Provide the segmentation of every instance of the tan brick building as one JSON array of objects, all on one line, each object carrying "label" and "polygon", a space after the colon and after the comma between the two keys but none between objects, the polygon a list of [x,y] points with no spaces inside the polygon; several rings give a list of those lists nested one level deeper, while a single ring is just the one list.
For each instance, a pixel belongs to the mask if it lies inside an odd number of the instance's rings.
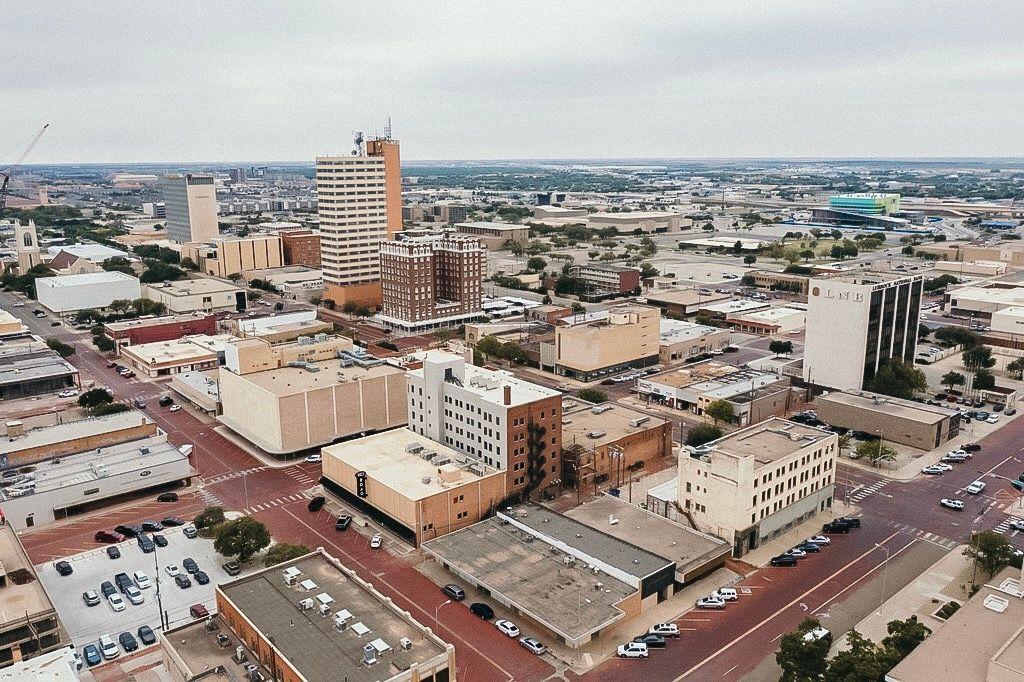
[{"label": "tan brick building", "polygon": [[182,257],[188,257],[199,266],[200,271],[212,276],[224,278],[236,273],[240,274],[254,270],[283,267],[284,263],[281,237],[277,235],[252,235],[247,237],[217,238],[207,243],[193,243],[182,245]]},{"label": "tan brick building", "polygon": [[628,304],[610,308],[606,319],[586,321],[573,325],[574,318],[565,318],[556,326],[553,362],[555,373],[582,381],[592,381],[634,367],[650,366],[659,363],[660,341],[660,313],[658,308]]},{"label": "tan brick building", "polygon": [[299,265],[316,269],[321,268],[320,236],[308,229],[291,229],[279,231],[282,243],[283,256],[285,265]]}]

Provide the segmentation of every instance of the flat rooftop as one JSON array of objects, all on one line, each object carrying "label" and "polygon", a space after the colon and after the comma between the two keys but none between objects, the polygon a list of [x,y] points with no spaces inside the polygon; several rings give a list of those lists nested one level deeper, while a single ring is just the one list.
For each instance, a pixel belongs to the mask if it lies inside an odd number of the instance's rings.
[{"label": "flat rooftop", "polygon": [[[405,428],[399,428],[324,447],[322,451],[324,457],[334,457],[366,472],[369,478],[379,482],[406,499],[419,500],[470,483],[478,482],[483,476],[502,475],[497,469],[487,466],[481,461],[463,454]],[[436,453],[432,459],[424,459],[424,453]]]},{"label": "flat rooftop", "polygon": [[527,230],[530,228],[526,225],[483,221],[472,221],[468,222],[458,223],[454,226],[457,228],[468,227],[491,230],[500,231]]},{"label": "flat rooftop", "polygon": [[815,443],[834,438],[835,434],[824,430],[773,417],[763,422],[731,433],[709,444],[713,446],[712,457],[725,456],[740,458],[752,458],[760,466],[769,465]]},{"label": "flat rooftop", "polygon": [[[637,545],[645,550],[675,563],[677,574],[684,574],[718,560],[724,561],[725,557],[731,556],[732,548],[728,543],[664,518],[609,495],[603,495],[592,501],[568,510],[565,515],[590,527],[624,541]],[[619,522],[611,525],[608,518],[614,518]],[[676,481],[671,480],[672,487],[678,488]]]},{"label": "flat rooftop", "polygon": [[[24,450],[77,440],[85,440],[99,435],[144,425],[154,425],[153,421],[144,413],[138,410],[129,411],[94,417],[89,417],[79,420],[27,429],[24,435],[13,437],[5,436],[0,439],[0,454],[8,454]],[[83,446],[83,450],[92,449],[92,446]]]},{"label": "flat rooftop", "polygon": [[160,283],[148,284],[144,285],[154,291],[158,291],[166,295],[176,297],[183,297],[228,292],[245,291],[234,285],[214,279],[201,278],[197,279],[182,280]]},{"label": "flat rooftop", "polygon": [[[0,589],[0,629],[15,621],[23,621],[26,613],[32,617],[54,610],[54,606],[37,577],[26,584],[18,585],[8,579],[6,587]],[[20,569],[28,570],[35,577],[35,570],[13,528],[4,522],[0,527],[0,563],[7,574]]]},{"label": "flat rooftop", "polygon": [[[552,546],[511,525],[504,525],[500,518],[491,518],[422,544],[422,548],[460,572],[472,576],[475,582],[514,604],[520,610],[552,630],[572,639],[581,638],[624,618],[624,613],[617,605],[637,589],[601,571],[592,573],[584,562],[576,561],[571,566],[564,563],[564,553],[553,551]],[[577,526],[592,532],[583,523],[573,522]]]},{"label": "flat rooftop", "polygon": [[[954,613],[945,624],[937,628],[909,655],[887,674],[886,678],[898,682],[914,682],[939,679],[951,680],[1024,679],[1024,635],[1021,628],[1024,623],[1024,601],[1020,596],[1019,569],[1006,568],[986,584]],[[985,603],[1004,610],[995,610]]]},{"label": "flat rooftop", "polygon": [[854,274],[837,276],[824,279],[815,277],[811,279],[810,286],[817,284],[827,285],[833,283],[842,283],[866,286],[890,285],[905,282],[909,282],[922,279],[922,275],[918,274],[911,275],[873,271]]},{"label": "flat rooftop", "polygon": [[747,299],[735,299],[703,306],[701,306],[701,310],[726,315],[767,309],[770,305],[769,303]]},{"label": "flat rooftop", "polygon": [[0,354],[0,385],[28,382],[40,380],[53,377],[72,376],[78,373],[76,368],[52,351],[44,352],[33,350],[26,353],[12,354]]},{"label": "flat rooftop", "polygon": [[660,323],[660,345],[667,345],[699,338],[717,332],[728,332],[721,328],[665,318],[661,318]]},{"label": "flat rooftop", "polygon": [[140,328],[170,324],[185,323],[204,319],[210,316],[206,314],[194,313],[193,314],[169,315],[156,317],[150,316],[133,319],[107,323],[103,325],[111,331],[117,332]]},{"label": "flat rooftop", "polygon": [[[252,625],[270,639],[281,654],[308,682],[336,682],[343,679],[353,682],[373,682],[390,677],[416,664],[447,654],[447,645],[410,617],[391,605],[378,593],[335,560],[319,552],[220,586],[219,590]],[[336,630],[334,616],[322,617],[317,609],[303,611],[298,608],[300,600],[311,598],[318,607],[322,596],[327,594],[332,613],[346,612],[348,628]],[[281,572],[290,566],[298,570],[297,584],[310,579],[314,585],[312,589],[286,585]],[[379,662],[373,667],[363,666],[363,647],[369,643],[377,645]],[[226,660],[234,651],[221,648],[221,661]],[[404,638],[412,642],[409,649],[403,649],[400,643]],[[189,662],[188,648],[177,651]],[[180,639],[172,636],[172,644]]]},{"label": "flat rooftop", "polygon": [[670,290],[655,291],[645,294],[646,300],[650,303],[688,306],[693,305],[708,304],[731,299],[731,294],[714,293],[702,294],[696,289],[668,289]]},{"label": "flat rooftop", "polygon": [[602,212],[590,214],[588,217],[590,221],[607,222],[630,222],[635,220],[667,218],[674,217],[681,217],[683,214],[669,211],[629,211],[627,212]]},{"label": "flat rooftop", "polygon": [[111,257],[122,257],[132,260],[138,260],[137,256],[127,252],[109,247],[103,244],[91,243],[86,244],[76,244],[60,246],[52,246],[47,249],[47,252],[50,257],[55,257],[62,251],[95,263],[99,263]]},{"label": "flat rooftop", "polygon": [[333,359],[324,361],[307,363],[308,369],[300,367],[283,367],[247,373],[240,376],[254,385],[277,396],[293,395],[315,389],[395,374],[401,374],[402,370],[386,365],[380,365],[368,368],[354,366],[344,367],[340,360]]},{"label": "flat rooftop", "polygon": [[[511,388],[510,406],[516,406],[543,399],[561,395],[560,391],[548,388],[523,380],[504,370],[491,370],[464,363],[464,373],[461,378],[461,388],[475,394],[496,405],[504,405],[503,393],[505,385]],[[456,356],[446,351],[432,350],[426,352],[423,359],[424,365],[434,362],[449,362]],[[414,375],[422,379],[424,370],[420,368],[409,372],[410,376]]]},{"label": "flat rooftop", "polygon": [[688,389],[701,393],[709,393],[732,387],[736,387],[743,391],[755,389],[780,381],[780,377],[774,373],[733,366],[709,360],[682,367],[671,369],[640,379],[641,384],[649,383],[676,389]]},{"label": "flat rooftop", "polygon": [[[563,447],[576,443],[592,447],[614,442],[631,435],[662,427],[668,421],[618,404],[605,403],[601,405],[595,405],[576,398],[565,397],[562,402],[563,408],[562,427]],[[631,421],[645,419],[644,423],[633,426]],[[603,434],[595,438],[589,434]]]},{"label": "flat rooftop", "polygon": [[864,392],[860,394],[835,391],[819,397],[817,401],[845,405],[872,412],[928,424],[934,424],[955,415],[958,411],[940,406],[935,406],[878,394]]},{"label": "flat rooftop", "polygon": [[97,272],[69,275],[61,275],[53,277],[38,278],[37,283],[42,282],[47,288],[59,289],[90,285],[103,284],[130,281],[138,282],[137,278],[118,271],[101,271]]},{"label": "flat rooftop", "polygon": [[210,336],[205,335],[187,336],[179,339],[127,346],[121,347],[122,354],[135,357],[147,364],[162,364],[188,361],[208,357],[215,358],[224,351],[225,346],[238,339],[228,333]]},{"label": "flat rooftop", "polygon": [[959,299],[976,300],[987,303],[992,303],[1014,305],[1024,305],[1024,287],[1005,288],[1001,287],[979,287],[969,286],[946,292],[946,297],[951,300]]},{"label": "flat rooftop", "polygon": [[[188,459],[176,447],[166,441],[166,436],[160,435],[100,448],[93,454],[68,457],[55,464],[34,471],[35,495],[46,492],[139,470]],[[22,487],[19,477],[12,477],[10,486]],[[5,491],[0,491],[0,500],[8,499]],[[147,453],[142,453],[142,448],[149,448]]]},{"label": "flat rooftop", "polygon": [[770,323],[792,316],[803,315],[808,314],[805,309],[785,306],[750,312],[744,312],[736,315],[736,318],[747,321]]}]

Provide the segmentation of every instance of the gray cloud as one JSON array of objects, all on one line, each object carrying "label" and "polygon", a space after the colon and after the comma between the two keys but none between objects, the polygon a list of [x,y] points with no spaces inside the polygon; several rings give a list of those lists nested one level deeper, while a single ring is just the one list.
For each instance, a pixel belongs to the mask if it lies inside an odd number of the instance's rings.
[{"label": "gray cloud", "polygon": [[1015,2],[946,3],[820,2],[405,2],[78,4],[25,2],[5,4],[0,39],[8,55],[0,75],[0,149],[8,149],[47,120],[54,124],[31,159],[37,162],[235,160],[301,160],[348,149],[352,129],[380,129],[391,114],[406,158],[837,156],[1024,156],[1024,134],[1020,130],[1024,53],[1019,38],[1024,6]]}]

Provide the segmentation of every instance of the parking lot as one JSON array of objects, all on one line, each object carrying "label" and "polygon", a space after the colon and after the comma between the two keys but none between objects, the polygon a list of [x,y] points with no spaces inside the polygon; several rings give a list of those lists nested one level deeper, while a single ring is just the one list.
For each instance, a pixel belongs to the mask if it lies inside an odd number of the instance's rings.
[{"label": "parking lot", "polygon": [[[95,643],[101,634],[109,634],[116,640],[120,633],[130,632],[135,636],[140,625],[150,625],[158,634],[160,622],[157,604],[157,589],[171,629],[190,620],[189,607],[200,602],[211,612],[215,610],[214,585],[235,579],[223,571],[222,564],[227,560],[214,552],[212,540],[185,538],[181,527],[165,529],[161,534],[168,539],[168,546],[144,554],[133,538],[117,545],[121,552],[120,559],[109,559],[103,546],[65,559],[74,567],[71,575],[63,577],[58,574],[52,562],[36,565],[38,574],[49,594],[66,596],[54,600],[60,617],[76,648],[80,650],[85,644]],[[114,574],[124,572],[131,576],[137,571],[143,571],[154,585],[142,591],[145,602],[134,606],[125,598],[126,609],[115,613],[100,591],[102,581],[114,581]],[[181,561],[190,556],[210,578],[210,584],[200,586],[193,578],[191,588],[179,588],[165,570],[165,565],[174,564],[185,574]],[[88,607],[80,595],[89,590],[95,590],[101,597],[100,604]]]}]

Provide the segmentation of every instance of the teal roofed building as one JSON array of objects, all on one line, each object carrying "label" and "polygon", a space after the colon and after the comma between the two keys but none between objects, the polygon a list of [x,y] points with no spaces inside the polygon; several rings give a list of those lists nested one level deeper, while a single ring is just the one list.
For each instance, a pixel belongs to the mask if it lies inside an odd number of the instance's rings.
[{"label": "teal roofed building", "polygon": [[899,211],[900,205],[900,195],[895,193],[852,193],[831,196],[829,202],[830,208],[839,211],[847,211],[870,215],[890,215]]}]

